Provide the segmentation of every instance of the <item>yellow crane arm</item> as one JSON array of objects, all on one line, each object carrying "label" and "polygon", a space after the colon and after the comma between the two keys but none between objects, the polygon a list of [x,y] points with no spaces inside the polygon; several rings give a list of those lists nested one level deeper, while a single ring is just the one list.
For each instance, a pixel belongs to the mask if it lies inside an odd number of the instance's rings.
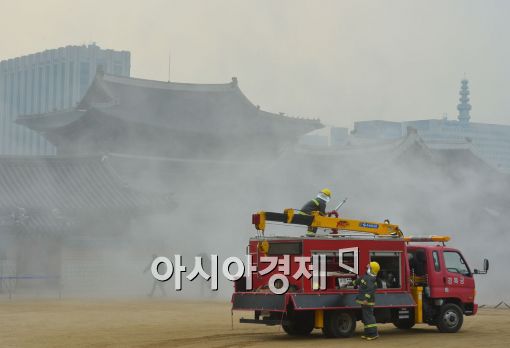
[{"label": "yellow crane arm", "polygon": [[316,228],[323,228],[335,230],[343,230],[367,233],[377,235],[404,236],[398,225],[391,224],[388,222],[374,222],[359,220],[343,219],[345,218],[323,216],[318,212],[314,212],[310,215],[296,214],[294,209],[285,209],[284,213],[264,212],[259,212],[252,216],[252,221],[258,231],[265,231],[266,221],[270,221],[310,226]]},{"label": "yellow crane arm", "polygon": [[317,212],[313,212],[312,215],[314,218],[311,227],[324,228],[336,229],[350,231],[369,233],[376,235],[384,235],[403,236],[403,235],[398,225],[396,225],[384,222],[383,223],[348,219],[332,217],[322,216]]}]

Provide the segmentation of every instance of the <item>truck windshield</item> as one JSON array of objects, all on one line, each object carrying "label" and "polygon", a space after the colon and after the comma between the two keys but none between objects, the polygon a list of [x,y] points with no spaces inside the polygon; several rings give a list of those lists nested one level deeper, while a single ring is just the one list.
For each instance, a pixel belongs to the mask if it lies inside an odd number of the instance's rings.
[{"label": "truck windshield", "polygon": [[457,252],[453,251],[444,251],[443,253],[444,257],[445,265],[448,271],[449,272],[454,273],[458,273],[464,275],[470,275],[470,272],[464,260],[461,255]]}]

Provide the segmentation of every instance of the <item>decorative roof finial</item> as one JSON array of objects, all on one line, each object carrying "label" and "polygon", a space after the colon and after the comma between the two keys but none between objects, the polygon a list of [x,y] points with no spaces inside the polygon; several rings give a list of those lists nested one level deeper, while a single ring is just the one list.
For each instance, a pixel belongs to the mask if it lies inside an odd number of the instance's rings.
[{"label": "decorative roof finial", "polygon": [[470,121],[470,116],[471,104],[469,104],[470,99],[469,98],[469,94],[470,94],[468,85],[468,81],[465,77],[461,82],[461,88],[459,94],[460,95],[459,102],[461,102],[457,105],[457,109],[459,112],[458,119],[460,123],[466,124]]}]

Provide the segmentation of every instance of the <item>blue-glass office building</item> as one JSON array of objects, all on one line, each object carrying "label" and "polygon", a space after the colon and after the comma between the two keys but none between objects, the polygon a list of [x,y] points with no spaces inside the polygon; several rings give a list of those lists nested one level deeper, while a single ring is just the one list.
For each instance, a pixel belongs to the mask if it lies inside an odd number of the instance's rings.
[{"label": "blue-glass office building", "polygon": [[15,123],[17,115],[37,114],[72,108],[80,101],[90,85],[99,66],[106,73],[121,76],[130,76],[130,53],[126,51],[117,51],[109,49],[102,49],[95,44],[84,46],[68,46],[1,61],[0,66],[0,155],[50,155],[55,154],[55,148],[36,132]]}]

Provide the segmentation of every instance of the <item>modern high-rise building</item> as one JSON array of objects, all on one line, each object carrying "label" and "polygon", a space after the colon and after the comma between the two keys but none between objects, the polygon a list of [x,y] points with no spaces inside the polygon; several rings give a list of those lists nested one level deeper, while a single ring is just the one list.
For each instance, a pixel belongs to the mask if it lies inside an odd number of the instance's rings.
[{"label": "modern high-rise building", "polygon": [[94,78],[97,70],[100,66],[105,73],[121,76],[130,76],[130,51],[116,51],[109,49],[102,49],[95,44],[84,46],[68,46],[6,60],[0,61],[0,154],[15,155],[48,155],[55,154],[55,148],[36,132],[15,123],[18,115],[38,114],[52,111],[72,108],[81,100]]}]

